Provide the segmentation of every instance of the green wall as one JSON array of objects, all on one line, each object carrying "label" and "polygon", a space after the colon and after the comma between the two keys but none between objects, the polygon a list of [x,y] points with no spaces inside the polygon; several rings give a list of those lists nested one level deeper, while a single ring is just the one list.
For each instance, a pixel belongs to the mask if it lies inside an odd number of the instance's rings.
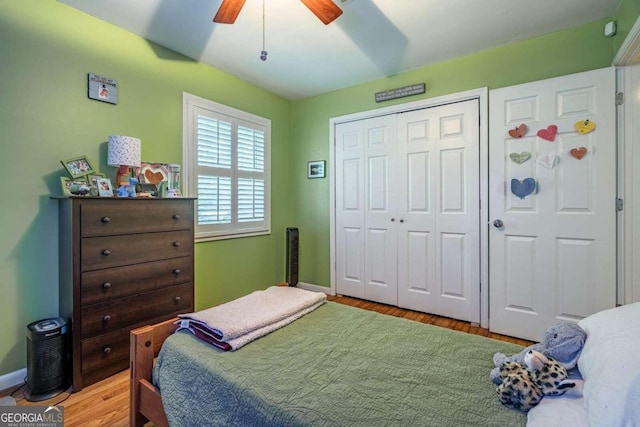
[{"label": "green wall", "polygon": [[[272,120],[272,235],[196,244],[196,308],[202,308],[237,297],[259,288],[264,288],[284,279],[284,230],[291,222],[290,173],[287,159],[290,133],[291,102],[248,83],[177,54],[53,0],[0,0],[0,170],[2,174],[0,220],[0,264],[2,297],[0,303],[3,323],[0,329],[0,376],[26,366],[26,325],[33,321],[58,314],[58,293],[57,202],[49,197],[59,194],[59,177],[66,175],[59,160],[85,154],[114,180],[116,169],[106,166],[106,141],[110,134],[132,135],[143,139],[142,160],[181,163],[182,91],[189,92]],[[89,72],[113,78],[119,82],[118,105],[90,100],[87,96],[87,76]]]},{"label": "green wall", "polygon": [[[272,120],[272,235],[196,244],[196,309],[200,309],[270,285],[284,279],[284,228],[297,225],[301,231],[300,281],[325,286],[330,284],[329,245],[329,179],[306,180],[306,161],[329,158],[329,118],[340,115],[482,87],[494,88],[607,66],[640,12],[640,0],[623,0],[619,9],[618,36],[608,40],[601,36],[605,20],[523,42],[519,42],[303,100],[291,102],[210,67],[198,63],[52,0],[0,0],[0,146],[3,150],[0,163],[5,185],[0,186],[2,205],[0,212],[0,264],[2,297],[0,307],[4,322],[0,332],[0,375],[25,367],[25,325],[31,321],[57,315],[58,288],[57,203],[49,197],[59,193],[59,177],[66,175],[58,160],[85,154],[114,179],[115,170],[106,165],[106,141],[109,134],[129,134],[143,139],[143,161],[181,162],[181,95],[183,90]],[[87,75],[91,72],[119,80],[118,106],[87,99]],[[425,81],[426,95],[377,104],[373,100],[374,92]]]},{"label": "green wall", "polygon": [[[604,38],[603,27],[607,19],[563,31],[524,41],[501,46],[493,49],[428,66],[387,78],[366,83],[294,102],[292,113],[292,140],[297,142],[291,148],[292,162],[297,174],[302,175],[301,170],[309,160],[329,159],[329,119],[338,116],[483,87],[491,89],[609,66],[614,55],[614,38]],[[329,179],[319,180],[293,180],[293,209],[296,214],[296,224],[300,229],[300,281],[330,287],[330,272]],[[426,82],[426,94],[382,103],[374,103],[374,93],[420,82]],[[329,162],[328,169],[333,167]]]}]

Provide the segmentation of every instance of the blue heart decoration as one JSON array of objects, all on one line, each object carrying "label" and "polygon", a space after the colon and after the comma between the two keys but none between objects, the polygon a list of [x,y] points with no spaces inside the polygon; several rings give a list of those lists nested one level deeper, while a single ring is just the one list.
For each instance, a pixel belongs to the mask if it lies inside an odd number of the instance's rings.
[{"label": "blue heart decoration", "polygon": [[515,195],[522,199],[534,192],[537,186],[535,179],[531,178],[527,178],[521,181],[517,179],[511,179],[511,192]]}]

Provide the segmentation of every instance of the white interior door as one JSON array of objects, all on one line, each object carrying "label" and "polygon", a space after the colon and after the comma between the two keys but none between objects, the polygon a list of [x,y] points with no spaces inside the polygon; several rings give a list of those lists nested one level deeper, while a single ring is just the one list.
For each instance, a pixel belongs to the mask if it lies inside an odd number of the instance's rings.
[{"label": "white interior door", "polygon": [[398,114],[399,187],[398,260],[398,303],[402,307],[473,322],[480,321],[480,240],[479,207],[479,111],[478,100],[461,102]]},{"label": "white interior door", "polygon": [[[489,263],[490,273],[490,329],[499,333],[539,341],[544,330],[559,320],[577,321],[591,313],[615,306],[616,290],[615,200],[616,195],[615,81],[614,68],[608,68],[490,91],[489,181],[490,203]],[[518,137],[516,128],[523,124],[529,128],[525,135]],[[516,196],[512,191],[512,179],[518,180],[513,184]]]},{"label": "white interior door", "polygon": [[336,128],[336,244],[337,255],[336,268],[337,293],[393,305],[397,305],[397,236],[394,207],[396,194],[391,187],[395,173],[396,161],[396,120],[394,115],[380,117],[341,124]]}]

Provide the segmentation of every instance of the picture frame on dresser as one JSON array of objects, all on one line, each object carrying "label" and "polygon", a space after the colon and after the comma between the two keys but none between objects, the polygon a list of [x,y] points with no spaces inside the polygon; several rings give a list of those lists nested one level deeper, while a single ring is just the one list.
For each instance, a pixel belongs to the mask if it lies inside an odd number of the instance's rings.
[{"label": "picture frame on dresser", "polygon": [[94,173],[96,172],[94,168],[89,160],[86,155],[80,156],[64,160],[60,160],[66,171],[67,171],[71,178],[77,178]]},{"label": "picture frame on dresser", "polygon": [[109,178],[98,178],[97,180],[96,178],[96,183],[98,191],[98,195],[101,197],[113,197],[113,194],[114,195],[112,186],[111,181]]}]

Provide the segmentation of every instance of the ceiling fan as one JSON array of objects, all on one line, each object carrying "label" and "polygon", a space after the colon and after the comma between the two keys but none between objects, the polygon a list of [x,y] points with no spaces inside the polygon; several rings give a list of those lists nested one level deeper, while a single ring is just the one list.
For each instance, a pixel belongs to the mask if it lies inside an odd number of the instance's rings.
[{"label": "ceiling fan", "polygon": [[[341,15],[343,12],[338,6],[334,4],[332,0],[300,0],[326,25],[330,23]],[[213,20],[214,23],[232,24],[234,23],[242,8],[246,0],[223,0],[218,11]]]}]

